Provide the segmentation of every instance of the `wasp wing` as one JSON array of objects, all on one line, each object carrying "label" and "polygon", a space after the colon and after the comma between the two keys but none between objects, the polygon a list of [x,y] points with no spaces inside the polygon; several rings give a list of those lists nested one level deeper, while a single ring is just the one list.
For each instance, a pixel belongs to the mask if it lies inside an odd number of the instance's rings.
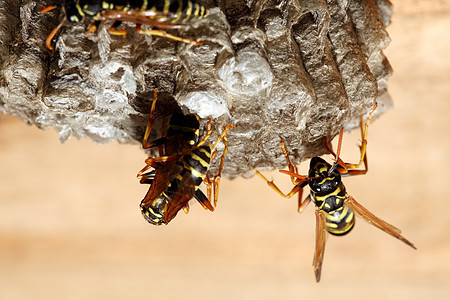
[{"label": "wasp wing", "polygon": [[206,209],[214,212],[214,208],[207,197],[198,188],[196,191],[196,186],[195,181],[193,176],[190,172],[186,172],[178,184],[177,190],[176,191],[168,203],[166,212],[163,217],[163,220],[168,223],[173,219],[180,210],[187,206],[190,200],[195,197],[198,202]]},{"label": "wasp wing", "polygon": [[401,235],[401,230],[392,225],[377,217],[369,211],[359,203],[351,196],[349,196],[347,202],[350,208],[365,220],[369,223],[373,225],[394,237],[400,240],[411,247],[415,249],[417,248],[409,241]]},{"label": "wasp wing", "polygon": [[179,210],[186,206],[189,201],[194,197],[195,189],[195,183],[192,175],[187,171],[179,182],[175,192],[168,202],[166,211],[163,217],[164,222],[168,223],[175,217]]},{"label": "wasp wing", "polygon": [[170,182],[172,182],[175,177],[181,172],[183,168],[179,165],[174,162],[167,162],[156,170],[152,179],[151,185],[146,195],[142,201],[140,205],[146,206],[150,205],[156,197],[166,190]]},{"label": "wasp wing", "polygon": [[320,210],[316,209],[315,211],[316,221],[316,227],[315,248],[315,252],[313,262],[314,270],[317,283],[320,281],[322,265],[324,254],[326,242],[326,234],[325,219],[324,212]]},{"label": "wasp wing", "polygon": [[172,29],[180,28],[187,25],[185,20],[191,18],[185,14],[181,13],[180,14],[176,13],[168,12],[167,13],[156,11],[144,11],[130,10],[126,11],[116,10],[104,10],[100,15],[99,20],[103,21],[106,20],[111,20],[141,24],[149,25],[155,27],[161,28]]}]

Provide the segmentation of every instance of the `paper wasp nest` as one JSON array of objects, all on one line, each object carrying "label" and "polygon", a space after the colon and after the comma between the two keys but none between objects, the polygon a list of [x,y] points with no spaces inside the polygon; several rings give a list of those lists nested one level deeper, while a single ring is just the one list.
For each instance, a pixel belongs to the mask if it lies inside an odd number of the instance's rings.
[{"label": "paper wasp nest", "polygon": [[357,125],[359,116],[371,108],[375,100],[379,100],[380,112],[392,106],[386,88],[391,69],[382,51],[390,43],[385,27],[389,22],[392,8],[389,0],[326,0],[241,0],[197,1],[210,9],[210,14],[187,28],[172,33],[187,38],[204,41],[204,45],[196,46],[158,37],[139,35],[134,32],[134,24],[123,24],[128,34],[125,39],[110,35],[106,30],[111,24],[105,21],[95,34],[86,34],[87,24],[65,24],[53,42],[56,46],[54,51],[47,50],[44,40],[61,19],[61,9],[40,15],[41,8],[56,1],[0,0],[0,112],[14,115],[43,129],[53,128],[59,131],[61,143],[73,136],[89,138],[98,143],[105,143],[117,140],[124,143],[135,143],[138,148],[144,132],[154,88],[160,90],[156,114],[164,118],[180,108],[186,113],[196,113],[205,121],[212,118],[215,130],[212,141],[224,125],[231,123],[236,126],[229,133],[229,151],[226,157],[224,176],[247,175],[251,167],[282,167],[285,162],[278,141],[285,140],[295,162],[325,153],[322,136],[334,137],[343,125],[349,128]]}]

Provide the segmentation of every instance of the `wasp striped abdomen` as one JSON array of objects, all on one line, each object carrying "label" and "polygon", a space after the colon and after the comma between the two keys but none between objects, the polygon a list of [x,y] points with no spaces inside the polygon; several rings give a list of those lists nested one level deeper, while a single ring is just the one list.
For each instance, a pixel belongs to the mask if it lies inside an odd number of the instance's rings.
[{"label": "wasp striped abdomen", "polygon": [[197,190],[205,178],[208,171],[211,160],[211,146],[212,145],[208,144],[195,149],[191,152],[185,155],[181,160],[184,169],[184,173],[189,173],[192,177],[194,181],[195,185],[195,190]]},{"label": "wasp striped abdomen", "polygon": [[155,18],[159,15],[161,18],[165,15],[173,21],[175,15],[180,17],[176,20],[186,22],[193,19],[201,18],[208,14],[208,10],[203,6],[188,0],[152,0],[148,1],[144,0],[129,1],[113,0],[108,1],[90,0],[71,0],[65,1],[64,8],[66,12],[68,20],[72,22],[80,22],[86,17],[92,17],[96,20],[100,20],[102,19],[101,15],[109,11],[118,11],[125,12],[130,11],[139,12],[143,12],[142,16],[154,16]]},{"label": "wasp striped abdomen", "polygon": [[172,13],[177,15],[180,17],[175,21],[180,21],[185,22],[196,19],[201,18],[207,15],[208,11],[205,7],[197,3],[187,0],[164,0],[160,1],[150,1],[149,5],[154,5],[147,10],[159,11],[165,13]]},{"label": "wasp striped abdomen", "polygon": [[338,236],[340,235],[344,235],[348,233],[353,229],[355,222],[355,216],[353,210],[347,205],[343,205],[343,206],[334,211],[325,214],[325,223],[327,232],[334,235]]},{"label": "wasp striped abdomen", "polygon": [[[84,19],[89,18],[94,21],[88,29],[88,33],[95,32],[101,21],[112,20],[116,21],[108,30],[111,34],[126,37],[126,30],[115,30],[123,22],[130,22],[136,24],[136,31],[141,34],[145,34],[164,37],[175,40],[196,45],[203,43],[169,34],[164,30],[156,29],[144,30],[139,27],[142,25],[148,25],[156,28],[169,29],[176,29],[187,25],[191,22],[206,16],[209,11],[201,5],[188,0],[156,0],[150,1],[142,0],[130,1],[112,0],[108,1],[90,0],[66,0],[63,6],[64,16],[61,22],[47,37],[46,44],[49,49],[54,50],[50,42],[62,26],[66,20],[73,23],[82,22]],[[40,13],[45,13],[57,7],[49,6],[42,9]]]}]

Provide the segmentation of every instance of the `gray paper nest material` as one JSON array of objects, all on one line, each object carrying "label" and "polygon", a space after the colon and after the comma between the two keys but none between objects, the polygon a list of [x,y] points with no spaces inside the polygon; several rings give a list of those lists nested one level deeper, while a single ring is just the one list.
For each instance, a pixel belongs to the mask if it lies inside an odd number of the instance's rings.
[{"label": "gray paper nest material", "polygon": [[[160,91],[156,114],[164,118],[180,108],[186,113],[197,113],[205,121],[212,118],[215,130],[212,141],[224,125],[231,123],[236,127],[229,132],[229,151],[226,157],[224,172],[226,176],[248,175],[250,168],[281,168],[286,164],[278,142],[284,139],[295,163],[325,153],[322,136],[334,137],[343,125],[349,128],[357,126],[359,116],[368,111],[377,99],[381,112],[392,106],[386,90],[391,68],[382,51],[390,43],[385,27],[389,23],[392,7],[388,0],[335,1],[303,0],[281,1],[259,0],[221,0],[216,8],[212,0],[199,2],[210,8],[209,16],[196,22],[187,28],[173,33],[183,37],[204,41],[204,45],[196,46],[158,37],[138,35],[133,30],[134,24],[121,25],[129,32],[125,39],[108,34],[109,23],[103,24],[96,34],[89,35],[85,33],[88,24],[66,24],[57,35],[54,52],[45,47],[45,38],[60,21],[60,9],[41,15],[39,9],[55,2],[0,0],[0,112],[14,115],[29,123],[44,129],[57,128],[62,143],[73,136],[90,138],[99,144],[117,140],[123,143],[135,143],[138,148],[145,129],[154,87]],[[213,168],[217,168],[217,159]]]}]

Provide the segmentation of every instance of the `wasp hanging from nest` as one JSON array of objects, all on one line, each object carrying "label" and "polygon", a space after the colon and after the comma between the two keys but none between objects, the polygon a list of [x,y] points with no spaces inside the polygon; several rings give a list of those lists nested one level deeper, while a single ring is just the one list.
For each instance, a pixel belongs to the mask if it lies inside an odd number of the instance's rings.
[{"label": "wasp hanging from nest", "polygon": [[[213,211],[217,203],[219,186],[225,155],[228,148],[227,131],[234,126],[228,125],[223,128],[223,132],[214,144],[206,142],[212,134],[211,121],[207,121],[207,131],[203,139],[199,141],[200,118],[194,114],[172,114],[167,127],[167,133],[164,137],[165,125],[163,130],[161,138],[148,142],[149,135],[155,121],[154,112],[157,99],[157,90],[155,90],[149,119],[142,144],[144,149],[158,147],[159,157],[151,157],[145,160],[146,165],[137,175],[141,183],[150,184],[150,188],[140,205],[141,213],[148,222],[155,225],[168,224],[182,208],[188,213],[189,207],[188,202],[194,197],[206,210]],[[216,148],[221,141],[225,144],[219,167],[218,174],[211,179],[208,172],[211,161],[217,154]],[[199,187],[203,181],[207,184],[207,197]],[[211,202],[212,194],[214,199],[214,207]]]},{"label": "wasp hanging from nest", "polygon": [[[275,184],[264,177],[260,172],[252,170],[265,180],[269,186],[285,198],[289,198],[298,193],[298,209],[300,213],[312,201],[315,205],[316,228],[315,249],[313,263],[316,281],[320,281],[326,238],[326,232],[338,236],[348,234],[355,225],[355,214],[360,216],[371,224],[405,243],[416,250],[414,245],[401,235],[401,230],[377,217],[355,200],[352,196],[347,193],[341,178],[345,176],[350,176],[366,174],[368,170],[366,150],[367,146],[367,135],[369,123],[377,104],[375,104],[368,116],[365,125],[363,125],[363,117],[360,118],[360,125],[362,140],[360,148],[360,159],[358,163],[346,163],[340,158],[340,154],[343,134],[343,128],[340,132],[337,151],[335,154],[325,136],[324,141],[326,149],[335,159],[334,163],[330,164],[320,157],[315,157],[311,159],[308,177],[298,174],[297,167],[290,162],[289,156],[284,141],[280,142],[282,150],[287,162],[289,170],[279,170],[281,172],[289,175],[294,186],[288,194],[284,194]],[[303,187],[309,186],[310,192],[309,196],[302,202]],[[364,169],[359,168],[364,164]]]},{"label": "wasp hanging from nest", "polygon": [[[123,22],[130,22],[136,24],[136,32],[140,34],[145,34],[164,37],[178,41],[199,45],[204,43],[200,41],[196,41],[180,37],[168,33],[164,30],[171,29],[178,29],[186,26],[191,22],[204,17],[208,14],[208,10],[204,7],[188,0],[157,0],[149,1],[99,0],[65,0],[62,8],[64,15],[62,20],[56,28],[47,36],[46,43],[48,49],[53,50],[51,43],[53,38],[67,20],[72,23],[82,22],[86,18],[90,18],[94,21],[89,27],[87,33],[91,33],[95,32],[102,21],[113,20],[114,22],[108,30],[110,34],[126,37],[126,31],[115,29]],[[56,8],[56,6],[47,6],[42,9],[40,13],[46,13]],[[146,30],[141,28],[141,25],[148,25],[159,29]]]}]

